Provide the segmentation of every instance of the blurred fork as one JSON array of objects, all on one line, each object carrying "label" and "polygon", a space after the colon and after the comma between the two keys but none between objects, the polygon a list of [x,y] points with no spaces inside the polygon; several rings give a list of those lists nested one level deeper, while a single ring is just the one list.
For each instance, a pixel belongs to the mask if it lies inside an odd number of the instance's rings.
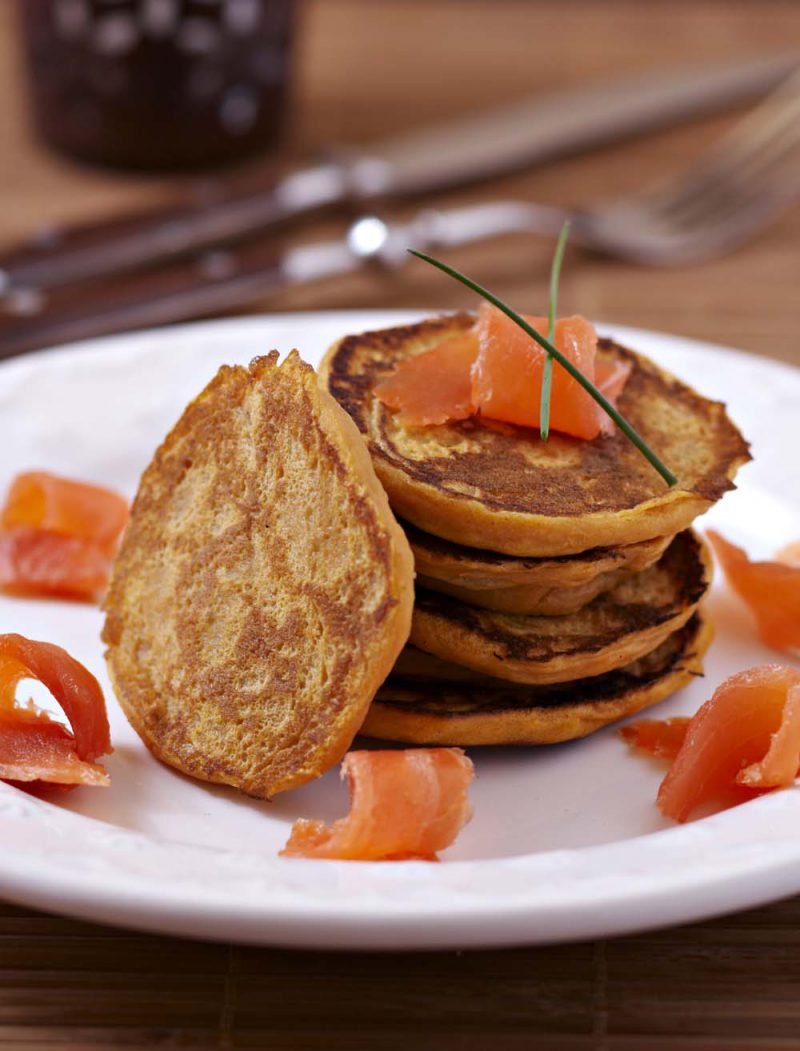
[{"label": "blurred fork", "polygon": [[772,221],[782,210],[800,198],[800,72],[795,75],[735,126],[698,165],[676,182],[648,196],[611,204],[594,212],[576,214],[572,234],[585,245],[638,262],[665,265],[699,260],[732,249]]},{"label": "blurred fork", "polygon": [[[556,235],[567,220],[571,223],[571,241],[613,257],[650,265],[674,265],[697,261],[728,251],[767,226],[780,212],[800,198],[800,72],[796,73],[722,138],[698,164],[676,180],[653,192],[615,200],[587,209],[568,209],[528,202],[495,202],[447,212],[422,213],[413,232],[431,248],[464,243],[467,230],[472,240],[508,232]],[[394,245],[378,246],[373,229],[363,255],[394,260]],[[357,249],[360,241],[356,227],[351,233]]]}]

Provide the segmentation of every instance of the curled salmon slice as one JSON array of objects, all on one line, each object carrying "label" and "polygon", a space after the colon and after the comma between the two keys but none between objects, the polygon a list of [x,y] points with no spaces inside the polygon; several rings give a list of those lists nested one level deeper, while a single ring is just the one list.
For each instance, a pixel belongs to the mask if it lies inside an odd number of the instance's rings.
[{"label": "curled salmon slice", "polygon": [[792,564],[795,549],[794,544],[783,550],[780,561],[751,561],[744,550],[727,540],[717,532],[709,529],[707,533],[727,579],[733,589],[744,601],[755,618],[759,636],[769,646],[782,651],[790,652],[800,650],[800,565]]},{"label": "curled salmon slice", "polygon": [[800,672],[782,665],[770,664],[746,670],[728,678],[690,720],[644,720],[624,728],[623,737],[634,746],[663,757],[675,758],[659,789],[656,803],[664,815],[683,822],[698,808],[710,804],[724,806],[742,802],[762,792],[792,785],[800,767]]},{"label": "curled salmon slice", "polygon": [[[109,784],[108,774],[94,761],[111,751],[110,733],[102,690],[93,675],[63,649],[53,644],[31,640],[17,634],[0,635],[0,779],[29,784],[40,782],[63,785],[87,784],[92,785]],[[69,723],[69,730],[45,713],[16,704],[16,688],[23,679],[37,679],[48,689],[62,709]]]},{"label": "curled salmon slice", "polygon": [[387,378],[375,388],[376,397],[395,412],[403,425],[420,426],[440,424],[450,420],[464,419],[474,414],[476,410],[472,400],[471,368],[478,354],[478,341],[472,331],[452,337],[431,349],[401,362]]},{"label": "curled salmon slice", "polygon": [[40,782],[69,786],[81,785],[106,786],[110,783],[109,775],[101,765],[80,759],[76,751],[73,736],[64,726],[54,721],[45,713],[18,707],[12,711],[0,708],[0,780],[9,781],[20,786],[28,786]]},{"label": "curled salmon slice", "polygon": [[47,532],[91,542],[111,554],[128,519],[128,504],[124,498],[108,489],[72,480],[41,471],[32,471],[17,475],[11,483],[0,520],[3,529],[22,526],[39,528]]},{"label": "curled salmon slice", "polygon": [[320,821],[301,819],[296,822],[281,856],[349,860],[436,860],[436,854],[451,844],[471,814],[466,792],[474,774],[473,765],[460,748],[432,748],[395,751],[357,751],[348,753],[342,763],[342,777],[346,780],[350,797],[350,813],[329,826]]},{"label": "curled salmon slice", "polygon": [[8,594],[67,598],[94,601],[107,585],[115,550],[128,516],[128,505],[122,497],[108,490],[41,472],[26,472],[13,480],[0,516],[0,589]]}]

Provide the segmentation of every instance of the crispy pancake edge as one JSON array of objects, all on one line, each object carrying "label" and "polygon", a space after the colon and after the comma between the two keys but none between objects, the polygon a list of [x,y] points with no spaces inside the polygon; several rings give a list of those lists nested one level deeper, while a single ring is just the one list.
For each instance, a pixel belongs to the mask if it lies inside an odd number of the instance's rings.
[{"label": "crispy pancake edge", "polygon": [[464,546],[428,533],[409,523],[401,522],[415,558],[415,567],[418,574],[472,590],[530,586],[537,587],[576,587],[588,584],[599,575],[619,570],[640,571],[660,558],[673,537],[669,536],[656,537],[633,544],[590,549],[576,554],[550,557],[518,557]]},{"label": "crispy pancake edge", "polygon": [[[575,471],[560,474],[558,486],[543,470],[524,470],[524,446],[535,432],[504,425],[490,427],[471,419],[426,429],[441,435],[441,456],[411,460],[398,452],[390,436],[392,414],[384,406],[377,407],[371,389],[406,355],[430,348],[450,333],[464,331],[474,320],[468,314],[426,320],[415,325],[345,337],[328,350],[320,370],[330,391],[349,412],[368,441],[377,472],[397,513],[423,529],[460,544],[516,555],[546,556],[576,553],[592,548],[632,543],[680,531],[732,487],[736,469],[750,458],[748,445],[726,415],[723,404],[706,399],[640,355],[607,340],[600,340],[601,352],[630,359],[635,367],[619,406],[639,430],[648,430],[643,405],[654,393],[691,409],[706,431],[713,432],[713,464],[701,476],[670,489],[638,455],[618,443],[629,444],[622,434],[576,445],[574,439],[552,436],[549,449],[580,457],[580,475],[592,479],[589,492],[577,483]],[[479,453],[446,455],[446,448],[479,440]],[[492,471],[494,490],[508,495],[492,497],[485,480]],[[635,498],[627,491],[620,478],[639,496]]]},{"label": "crispy pancake edge", "polygon": [[[689,529],[676,537],[658,564],[640,575],[636,585],[645,587],[656,574],[668,574],[670,593],[666,602],[653,600],[626,601],[622,595],[631,577],[569,617],[531,617],[500,614],[463,603],[438,593],[418,590],[410,637],[411,644],[444,660],[460,664],[482,674],[520,683],[543,685],[603,674],[622,666],[652,650],[689,619],[708,589],[713,573],[713,563],[707,545]],[[576,621],[590,623],[593,617],[600,617],[600,630],[595,634],[572,634]]]},{"label": "crispy pancake edge", "polygon": [[599,595],[611,589],[635,571],[625,569],[619,569],[599,574],[583,584],[560,587],[540,587],[530,584],[494,588],[470,588],[417,574],[417,586],[430,591],[437,591],[470,605],[505,613],[536,616],[568,616],[579,611]]},{"label": "crispy pancake edge", "polygon": [[[417,679],[391,675],[372,703],[360,734],[377,739],[420,745],[451,745],[455,746],[555,744],[586,736],[605,726],[668,698],[703,673],[703,657],[713,640],[714,628],[704,613],[698,612],[661,646],[669,648],[671,642],[678,645],[662,666],[638,676],[624,668],[597,678],[546,688],[512,686],[495,680],[494,693],[489,679],[480,679],[474,684],[462,682],[444,685],[439,679]],[[541,702],[545,695],[561,699],[549,704]],[[453,711],[446,711],[448,697],[454,699]]]}]

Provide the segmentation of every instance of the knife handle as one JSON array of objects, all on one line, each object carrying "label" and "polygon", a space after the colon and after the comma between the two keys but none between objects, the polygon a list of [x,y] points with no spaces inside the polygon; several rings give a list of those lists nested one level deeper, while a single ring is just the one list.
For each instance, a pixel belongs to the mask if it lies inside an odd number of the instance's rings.
[{"label": "knife handle", "polygon": [[236,247],[236,251],[215,250],[152,272],[118,276],[68,289],[55,289],[45,293],[19,291],[0,307],[0,359],[60,343],[204,317],[241,308],[271,293],[375,265],[394,271],[409,262],[408,248],[453,248],[503,234],[526,233],[557,233],[565,216],[560,209],[518,201],[496,201],[448,209],[423,209],[406,222],[386,222],[374,215],[363,215],[353,222],[343,239],[293,246],[280,250],[265,242]]},{"label": "knife handle", "polygon": [[242,240],[276,229],[284,222],[346,198],[349,186],[348,172],[339,164],[331,163],[291,173],[271,185],[240,193],[212,202],[200,199],[197,203],[70,229],[46,231],[31,243],[0,256],[0,298],[33,291],[46,291],[135,269],[157,266],[188,254]]},{"label": "knife handle", "polygon": [[128,275],[79,287],[42,294],[29,294],[27,301],[28,312],[12,317],[0,310],[0,359],[63,343],[214,315],[242,307],[290,283],[284,273],[281,256],[272,248],[260,247],[256,252],[233,255],[220,251],[207,253],[199,259],[175,263],[158,271]]}]

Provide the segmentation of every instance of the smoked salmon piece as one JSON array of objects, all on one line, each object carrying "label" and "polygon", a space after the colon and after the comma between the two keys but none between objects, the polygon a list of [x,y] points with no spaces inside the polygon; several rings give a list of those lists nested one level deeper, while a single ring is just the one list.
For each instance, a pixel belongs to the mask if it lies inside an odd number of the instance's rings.
[{"label": "smoked salmon piece", "polygon": [[296,822],[281,856],[343,860],[436,860],[437,853],[450,845],[471,815],[467,793],[474,771],[473,765],[460,748],[432,748],[394,751],[357,751],[348,753],[342,763],[342,776],[347,782],[350,798],[350,814],[327,827],[322,821],[300,819]]},{"label": "smoked salmon piece", "polygon": [[78,785],[107,786],[110,782],[107,772],[101,765],[83,760],[77,755],[73,736],[60,724],[52,720],[46,713],[24,708],[6,709],[0,707],[0,780],[9,781],[20,786],[41,782],[70,786]]},{"label": "smoked salmon piece", "polygon": [[[481,414],[493,419],[538,428],[540,424],[540,403],[545,351],[501,311],[486,303],[481,303],[476,326],[480,349],[472,372],[474,397]],[[552,429],[586,439],[596,438],[600,432],[599,410],[593,398],[561,367],[554,362],[552,378],[550,424]],[[589,381],[595,382],[595,359],[597,347],[597,335],[592,325],[580,316],[557,320],[555,327],[554,344]],[[547,318],[525,315],[527,321],[543,335],[547,332]]]},{"label": "smoked salmon piece", "polygon": [[387,379],[377,386],[375,392],[380,401],[397,412],[398,418],[403,425],[424,426],[444,423],[448,420],[464,419],[474,414],[476,409],[472,399],[471,368],[478,354],[478,341],[473,331],[446,340],[434,348],[401,362]]},{"label": "smoked salmon piece", "polygon": [[800,767],[800,671],[772,663],[738,673],[724,682],[690,720],[643,721],[624,728],[622,735],[631,745],[668,758],[674,753],[674,760],[659,789],[657,804],[663,815],[683,822],[699,807],[710,804],[725,805],[744,801],[762,792],[792,784]]},{"label": "smoked salmon piece", "polygon": [[[640,720],[619,730],[619,734],[631,747],[649,754],[659,759],[674,760],[683,745],[691,720],[685,717],[676,717],[666,720]],[[740,804],[760,794],[757,790],[747,788],[737,784],[732,784],[721,789],[715,798],[715,804],[721,809]]]},{"label": "smoked salmon piece", "polygon": [[744,550],[728,541],[717,532],[709,529],[707,533],[727,579],[732,588],[744,601],[755,618],[759,636],[766,644],[778,650],[791,652],[800,650],[800,565],[792,564],[794,545],[783,551],[779,561],[751,561]]},{"label": "smoked salmon piece", "polygon": [[12,481],[0,519],[0,526],[5,529],[17,526],[35,527],[48,532],[92,542],[111,554],[128,519],[128,503],[123,497],[107,489],[39,471],[21,473]]},{"label": "smoked salmon piece", "polygon": [[[595,385],[611,404],[616,408],[620,397],[633,368],[632,362],[618,360],[614,362],[597,361],[595,372]],[[598,414],[599,420],[600,433],[606,436],[614,434],[615,424],[611,417],[595,403],[595,409]]]},{"label": "smoked salmon piece", "polygon": [[644,719],[623,727],[617,733],[632,747],[646,752],[654,757],[672,760],[677,756],[684,742],[690,721],[689,717],[677,717],[665,720]]},{"label": "smoked salmon piece", "polygon": [[105,489],[42,472],[28,472],[19,475],[13,480],[0,516],[0,589],[8,594],[94,600],[106,587],[116,546],[128,516],[128,503],[117,494]]},{"label": "smoked salmon piece", "polygon": [[[33,641],[17,634],[0,635],[0,779],[29,784],[41,782],[63,785],[105,785],[109,783],[108,774],[94,761],[111,751],[110,733],[102,690],[93,675],[63,649],[50,643]],[[36,679],[45,685],[62,709],[69,723],[69,730],[43,712],[16,704],[16,688],[23,679]]]},{"label": "smoked salmon piece", "polygon": [[[451,337],[432,349],[400,363],[386,380],[376,387],[377,398],[396,412],[403,425],[424,426],[464,419],[477,413],[488,419],[536,428],[540,427],[540,403],[545,351],[502,312],[487,303],[482,304],[474,327],[462,335]],[[596,362],[597,336],[593,326],[580,316],[557,320],[555,328],[555,345],[615,405],[631,371],[630,362]],[[557,363],[553,367],[550,425],[555,430],[587,440],[613,432],[613,422],[576,380]],[[547,318],[525,316],[539,332],[547,332]]]},{"label": "smoked salmon piece", "polygon": [[29,527],[21,526],[0,531],[0,590],[8,594],[23,596],[48,596],[93,601],[105,588],[109,580],[110,558],[105,551],[93,543]]}]

